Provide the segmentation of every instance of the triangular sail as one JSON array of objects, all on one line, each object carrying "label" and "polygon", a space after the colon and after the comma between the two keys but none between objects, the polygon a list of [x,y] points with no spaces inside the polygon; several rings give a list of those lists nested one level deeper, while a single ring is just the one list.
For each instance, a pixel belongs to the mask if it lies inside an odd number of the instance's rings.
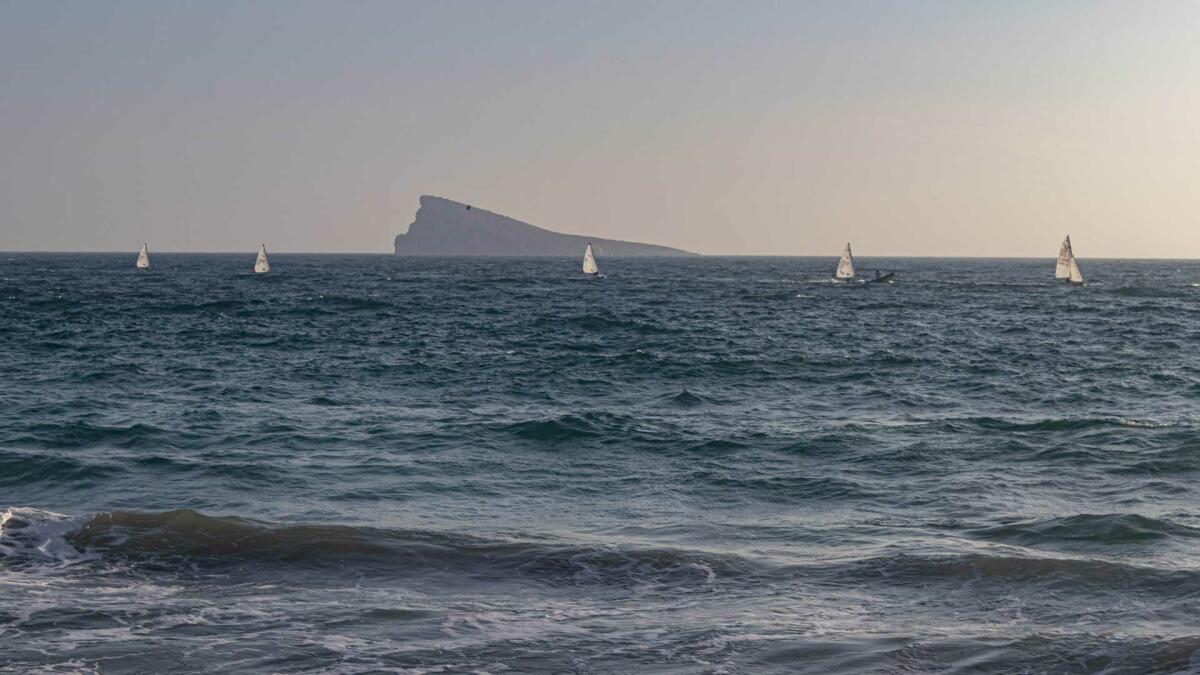
[{"label": "triangular sail", "polygon": [[854,277],[855,273],[852,253],[850,243],[848,242],[840,259],[836,273],[834,278],[841,279],[850,279]]},{"label": "triangular sail", "polygon": [[150,268],[150,262],[148,250],[148,245],[144,243],[139,252],[136,264],[136,268]]},{"label": "triangular sail", "polygon": [[1072,253],[1069,259],[1069,271],[1068,282],[1075,284],[1082,284],[1084,280],[1076,258]]},{"label": "triangular sail", "polygon": [[1055,274],[1055,279],[1067,279],[1071,277],[1071,262],[1073,255],[1069,234],[1063,242],[1058,255]]},{"label": "triangular sail", "polygon": [[591,275],[599,274],[599,269],[593,253],[592,245],[589,243],[586,248],[583,260],[582,269],[583,273]]},{"label": "triangular sail", "polygon": [[254,270],[257,273],[265,273],[270,271],[270,266],[268,261],[264,243],[261,247],[255,263]]}]

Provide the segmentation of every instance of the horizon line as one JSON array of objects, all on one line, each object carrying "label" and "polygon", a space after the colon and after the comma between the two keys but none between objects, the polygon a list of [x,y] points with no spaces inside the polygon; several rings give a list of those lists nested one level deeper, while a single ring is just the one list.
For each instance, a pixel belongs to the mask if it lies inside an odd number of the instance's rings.
[{"label": "horizon line", "polygon": [[[328,255],[373,256],[418,259],[459,258],[490,259],[572,259],[577,256],[547,255],[506,255],[498,256],[476,255],[399,255],[387,252],[349,251],[298,251],[278,250],[269,255]],[[695,253],[691,256],[665,255],[604,255],[608,259],[668,259],[693,257],[700,258],[838,258],[841,254],[761,254]],[[1027,255],[907,255],[874,254],[870,255],[855,255],[856,260],[881,258],[904,259],[969,259],[992,260],[1054,260],[1056,255],[1033,256]],[[115,250],[0,250],[0,255],[123,255],[136,256],[139,251]],[[1108,261],[1135,260],[1156,261],[1200,261],[1200,257],[1170,257],[1124,256],[1118,257],[1090,256],[1079,260]],[[152,255],[256,255],[258,251],[191,251],[161,250],[152,251]]]}]

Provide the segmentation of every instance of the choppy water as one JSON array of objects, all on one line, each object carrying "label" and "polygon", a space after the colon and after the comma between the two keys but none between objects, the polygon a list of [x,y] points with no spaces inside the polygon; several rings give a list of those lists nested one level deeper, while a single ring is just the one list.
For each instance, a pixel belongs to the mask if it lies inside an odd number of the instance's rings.
[{"label": "choppy water", "polygon": [[1200,468],[1200,264],[1189,262],[1084,261],[1089,286],[1066,289],[1049,281],[1053,261],[903,259],[859,263],[899,270],[900,284],[850,287],[826,282],[835,259],[609,260],[603,282],[579,278],[576,260],[438,260],[364,256],[275,256],[270,276],[248,274],[249,257],[156,255],[151,273],[136,273],[131,255],[0,255],[0,670],[7,672],[201,672],[1132,673],[1200,670],[1200,522],[1195,509]]}]

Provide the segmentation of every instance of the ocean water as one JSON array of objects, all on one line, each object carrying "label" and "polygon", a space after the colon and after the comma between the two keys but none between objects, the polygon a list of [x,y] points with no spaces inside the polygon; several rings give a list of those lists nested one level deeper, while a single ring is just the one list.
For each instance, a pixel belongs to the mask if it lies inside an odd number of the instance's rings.
[{"label": "ocean water", "polygon": [[387,256],[273,256],[270,276],[249,274],[253,256],[156,254],[151,272],[135,272],[132,255],[0,255],[0,672],[500,673],[1161,673],[1200,671],[1200,263],[1082,260],[1089,285],[1074,289],[1052,283],[1053,260],[862,259],[859,268],[897,270],[895,285],[838,285],[827,281],[836,258],[602,260],[608,279],[581,279],[577,260],[399,259]]}]

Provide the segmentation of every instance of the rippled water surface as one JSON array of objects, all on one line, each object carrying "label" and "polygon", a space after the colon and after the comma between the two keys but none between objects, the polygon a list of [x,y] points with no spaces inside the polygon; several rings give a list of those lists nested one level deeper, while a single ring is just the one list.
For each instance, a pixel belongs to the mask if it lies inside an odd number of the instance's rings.
[{"label": "rippled water surface", "polygon": [[602,260],[608,279],[581,279],[577,260],[398,259],[385,256],[274,256],[271,275],[249,274],[250,256],[156,255],[151,272],[134,271],[133,256],[0,254],[0,670],[7,672],[196,672],[1131,673],[1200,671],[1200,414],[1200,264],[1189,262],[1082,261],[1089,286],[1069,289],[1051,282],[1053,260],[863,259],[858,266],[898,270],[895,285],[830,284],[834,258]]}]

